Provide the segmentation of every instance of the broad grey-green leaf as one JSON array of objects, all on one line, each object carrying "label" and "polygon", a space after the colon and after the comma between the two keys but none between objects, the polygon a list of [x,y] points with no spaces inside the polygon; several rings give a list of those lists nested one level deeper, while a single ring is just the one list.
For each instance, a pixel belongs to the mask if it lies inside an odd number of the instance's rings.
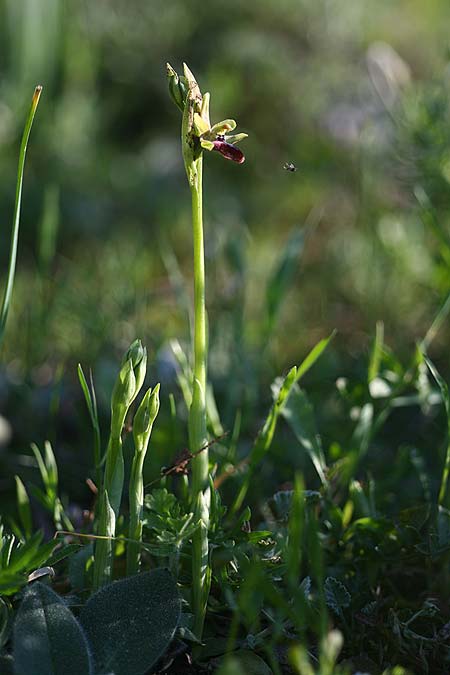
[{"label": "broad grey-green leaf", "polygon": [[342,610],[350,605],[351,597],[345,586],[337,579],[333,577],[327,577],[324,585],[325,599],[328,606],[338,615],[342,615]]},{"label": "broad grey-green leaf", "polygon": [[117,675],[144,675],[166,650],[173,637],[179,621],[181,608],[179,596],[175,581],[169,571],[164,569],[158,569],[153,571],[141,573],[137,575],[105,586],[91,597],[81,612],[80,620],[92,647],[97,675],[113,673]]},{"label": "broad grey-green leaf", "polygon": [[13,636],[15,671],[16,675],[89,675],[93,672],[87,641],[80,626],[61,598],[47,586],[36,581],[25,593],[16,619]]}]

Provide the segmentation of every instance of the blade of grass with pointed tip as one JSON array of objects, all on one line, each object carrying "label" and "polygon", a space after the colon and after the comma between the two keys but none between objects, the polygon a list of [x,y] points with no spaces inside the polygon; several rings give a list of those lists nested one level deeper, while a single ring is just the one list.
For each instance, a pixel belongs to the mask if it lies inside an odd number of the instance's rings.
[{"label": "blade of grass with pointed tip", "polygon": [[306,373],[315,363],[324,351],[334,336],[335,330],[329,337],[321,340],[311,351],[300,365],[292,367],[282,383],[275,400],[270,409],[264,424],[259,432],[250,454],[249,463],[249,469],[244,479],[238,494],[230,510],[230,514],[234,515],[242,505],[244,499],[249,487],[255,467],[268,451],[272,443],[278,419],[288,399],[293,387]]},{"label": "blade of grass with pointed tip", "polygon": [[382,321],[378,321],[376,324],[376,330],[374,343],[371,354],[370,359],[368,373],[368,381],[369,383],[378,376],[382,357],[383,353],[384,339],[384,325]]},{"label": "blade of grass with pointed tip", "polygon": [[27,492],[23,483],[18,475],[15,476],[16,486],[17,505],[21,524],[26,538],[31,537],[32,527],[32,518],[29,498]]},{"label": "blade of grass with pointed tip", "polygon": [[303,361],[297,368],[296,382],[298,382],[315,363],[320,357],[336,334],[336,330],[334,330],[328,337],[321,340],[317,344]]},{"label": "blade of grass with pointed tip", "polygon": [[78,364],[78,377],[85,399],[94,433],[94,457],[96,481],[97,488],[100,490],[102,486],[101,463],[101,438],[97,407],[96,397],[92,374],[90,370],[90,387],[88,386],[81,364]]},{"label": "blade of grass with pointed tip", "polygon": [[431,343],[434,339],[448,315],[450,311],[450,293],[446,299],[444,303],[437,313],[431,325],[423,339],[420,345],[421,351],[426,351],[429,347]]},{"label": "blade of grass with pointed tip", "polygon": [[448,263],[450,262],[450,237],[440,222],[437,216],[436,211],[428,195],[422,186],[419,185],[412,191],[419,205],[420,209],[419,213],[424,225],[432,230],[441,245],[440,252],[445,261]]},{"label": "blade of grass with pointed tip", "polygon": [[35,456],[41,476],[43,482],[46,487],[49,479],[47,468],[39,448],[35,443],[31,443],[31,448]]},{"label": "blade of grass with pointed tip", "polygon": [[425,355],[424,356],[425,361],[440,390],[445,409],[447,420],[447,444],[446,455],[442,473],[441,482],[438,497],[438,503],[442,506],[447,506],[448,498],[448,484],[450,472],[450,399],[448,386],[437,370],[431,360]]},{"label": "blade of grass with pointed tip", "polygon": [[30,109],[23,133],[19,155],[18,171],[16,189],[10,252],[8,268],[7,280],[0,312],[0,345],[3,339],[5,331],[7,318],[11,302],[15,274],[17,255],[19,228],[24,170],[27,146],[33,122],[38,105],[42,89],[42,86],[37,86],[34,93]]}]

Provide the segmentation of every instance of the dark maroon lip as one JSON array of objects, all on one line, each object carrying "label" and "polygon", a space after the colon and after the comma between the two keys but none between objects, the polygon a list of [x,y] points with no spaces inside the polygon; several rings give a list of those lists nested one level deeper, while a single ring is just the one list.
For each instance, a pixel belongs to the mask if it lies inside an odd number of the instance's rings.
[{"label": "dark maroon lip", "polygon": [[245,161],[245,157],[241,150],[240,150],[235,146],[222,140],[213,141],[214,150],[219,151],[221,155],[227,159],[241,164]]}]

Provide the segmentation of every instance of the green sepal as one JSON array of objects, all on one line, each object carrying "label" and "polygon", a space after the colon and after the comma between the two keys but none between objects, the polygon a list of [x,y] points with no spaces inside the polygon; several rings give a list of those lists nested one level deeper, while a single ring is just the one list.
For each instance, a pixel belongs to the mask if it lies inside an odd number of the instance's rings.
[{"label": "green sepal", "polygon": [[210,108],[210,93],[206,92],[203,96],[201,107],[201,115],[203,119],[207,124],[207,125],[209,129],[211,125],[210,120],[209,106]]}]

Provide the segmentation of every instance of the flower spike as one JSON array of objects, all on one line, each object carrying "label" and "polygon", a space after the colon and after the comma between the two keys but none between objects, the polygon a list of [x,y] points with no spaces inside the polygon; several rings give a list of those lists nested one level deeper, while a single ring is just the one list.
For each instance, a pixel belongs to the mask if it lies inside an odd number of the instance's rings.
[{"label": "flower spike", "polygon": [[167,72],[170,95],[183,114],[182,136],[183,142],[183,155],[188,176],[190,183],[196,180],[195,162],[204,150],[218,152],[226,159],[242,164],[245,160],[244,154],[234,145],[247,137],[246,133],[228,134],[236,128],[236,121],[232,119],[226,119],[211,126],[209,111],[210,97],[209,93],[202,94],[195,78],[188,66],[184,63],[184,76],[179,76],[171,66],[167,63]]}]

